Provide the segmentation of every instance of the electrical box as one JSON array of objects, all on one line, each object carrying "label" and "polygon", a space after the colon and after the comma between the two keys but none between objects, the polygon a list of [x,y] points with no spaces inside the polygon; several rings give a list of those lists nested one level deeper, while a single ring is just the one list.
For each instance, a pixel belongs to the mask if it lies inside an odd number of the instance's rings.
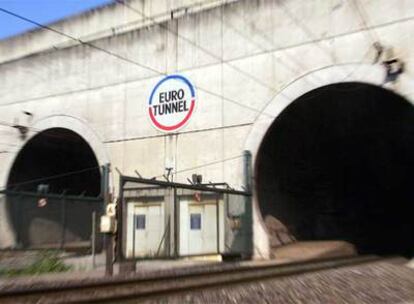
[{"label": "electrical box", "polygon": [[101,215],[100,228],[100,232],[103,233],[115,233],[116,231],[116,224],[117,222],[114,216],[104,215],[102,217]]}]

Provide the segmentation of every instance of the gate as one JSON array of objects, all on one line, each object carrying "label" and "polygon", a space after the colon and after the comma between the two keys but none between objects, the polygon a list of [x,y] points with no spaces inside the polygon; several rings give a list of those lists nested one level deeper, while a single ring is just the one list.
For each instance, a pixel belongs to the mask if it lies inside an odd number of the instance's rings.
[{"label": "gate", "polygon": [[102,237],[98,232],[98,227],[97,223],[100,217],[103,213],[103,199],[100,197],[91,197],[50,194],[42,194],[34,192],[15,191],[7,190],[0,193],[6,196],[8,209],[16,234],[17,246],[20,249],[60,249],[87,252],[91,250],[93,246],[99,251],[102,247]]}]

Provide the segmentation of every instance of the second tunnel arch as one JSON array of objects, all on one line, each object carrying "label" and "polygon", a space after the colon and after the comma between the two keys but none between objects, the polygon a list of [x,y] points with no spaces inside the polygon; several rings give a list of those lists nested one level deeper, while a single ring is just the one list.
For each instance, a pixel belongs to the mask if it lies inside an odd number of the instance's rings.
[{"label": "second tunnel arch", "polygon": [[[414,229],[407,216],[413,209],[409,203],[414,197],[409,185],[413,180],[412,174],[413,168],[412,158],[414,145],[413,141],[414,107],[398,95],[379,87],[360,83],[343,83],[323,87],[310,92],[300,97],[287,107],[275,120],[267,132],[256,156],[256,192],[261,215],[271,214],[284,222],[299,239],[343,239],[356,243],[358,249],[363,252],[412,254],[414,243]],[[335,160],[316,170],[308,170],[312,156],[292,150],[308,150],[312,147],[320,150],[322,158],[328,158],[343,152],[355,141],[361,139],[361,147],[367,147],[365,140],[370,140],[381,146],[378,152],[360,148],[364,157],[357,151],[348,157],[346,167],[355,165],[356,158],[360,165],[371,166],[375,161],[370,162],[369,157],[372,153],[372,158],[383,156],[382,165],[394,172],[394,178],[404,184],[399,186],[395,184],[394,189],[389,194],[401,202],[400,211],[390,208],[389,204],[378,204],[384,208],[375,208],[375,201],[366,197],[367,193],[377,192],[377,197],[384,196],[386,185],[380,189],[373,189],[372,179],[381,174],[371,174],[371,181],[366,181],[358,188],[354,182],[346,192],[347,199],[337,197],[339,192],[326,184],[327,192],[335,192],[328,196],[331,201],[352,201],[354,210],[344,215],[335,204],[325,202],[326,208],[321,208],[329,213],[340,213],[342,218],[348,218],[348,224],[345,219],[342,224],[338,224],[339,219],[316,219],[315,215],[322,217],[315,209],[310,213],[305,202],[312,205],[306,197],[315,192],[311,186],[314,180],[327,180],[319,177],[333,169],[329,166],[344,170],[343,166],[335,167]],[[321,132],[320,137],[323,141],[337,139],[338,131],[331,125],[337,122],[345,122],[354,132],[351,136],[346,129],[341,131],[343,139],[348,137],[348,144],[340,145],[333,143],[312,143],[316,133]],[[358,224],[362,232],[356,233],[344,228]],[[395,149],[400,155],[392,160],[387,159],[387,150],[392,154]],[[358,134],[366,130],[368,138],[358,138]],[[336,185],[350,185],[349,181],[335,181]],[[375,230],[380,229],[388,223],[386,231],[375,234]],[[361,100],[368,100],[368,110]],[[305,176],[307,172],[309,178],[299,178],[300,183],[296,177]],[[388,241],[376,239],[377,234]],[[310,117],[317,117],[312,125]],[[316,183],[318,188],[323,188],[321,183]],[[349,170],[355,176],[355,169]],[[377,178],[383,184],[388,182]],[[361,228],[364,223],[368,222],[365,228]],[[347,210],[346,203],[341,205]],[[321,211],[320,206],[313,208]],[[335,96],[334,100],[330,100],[330,96]],[[268,193],[273,193],[273,197],[269,197]],[[369,209],[377,214],[370,214]],[[337,159],[336,164],[343,162]],[[364,215],[360,212],[366,212],[364,222]],[[383,135],[378,137],[375,132]],[[338,118],[339,113],[344,117]],[[370,237],[374,241],[367,241]],[[382,140],[387,148],[383,147]],[[352,217],[358,218],[350,221]],[[394,143],[391,138],[396,138]],[[394,136],[393,132],[399,133]],[[389,216],[383,215],[388,212]]]}]

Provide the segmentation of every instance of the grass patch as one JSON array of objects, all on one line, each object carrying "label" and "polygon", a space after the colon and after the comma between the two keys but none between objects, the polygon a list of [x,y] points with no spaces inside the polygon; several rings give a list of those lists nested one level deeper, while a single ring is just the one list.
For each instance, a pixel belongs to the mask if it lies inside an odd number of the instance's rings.
[{"label": "grass patch", "polygon": [[44,251],[39,253],[37,258],[36,258],[35,262],[24,268],[14,269],[0,269],[0,276],[4,276],[9,277],[27,275],[38,275],[48,273],[57,273],[70,271],[71,267],[65,264],[59,257],[57,252],[51,251]]}]

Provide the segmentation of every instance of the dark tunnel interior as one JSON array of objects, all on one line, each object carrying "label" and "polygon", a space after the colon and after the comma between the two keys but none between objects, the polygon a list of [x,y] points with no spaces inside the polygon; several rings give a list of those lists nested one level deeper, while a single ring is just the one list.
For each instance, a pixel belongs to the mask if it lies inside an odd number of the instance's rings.
[{"label": "dark tunnel interior", "polygon": [[262,216],[271,215],[281,220],[298,240],[343,240],[353,243],[359,252],[384,255],[397,254],[407,256],[414,256],[414,107],[403,98],[386,89],[362,83],[340,83],[319,88],[304,95],[288,106],[275,120],[262,142],[257,159],[255,170],[257,192]]},{"label": "dark tunnel interior", "polygon": [[[100,172],[97,160],[93,151],[85,140],[75,133],[69,130],[61,128],[54,128],[42,132],[33,137],[24,147],[17,157],[11,171],[8,182],[8,189],[17,189],[23,191],[37,191],[38,185],[43,184],[48,185],[50,193],[74,195],[97,196],[100,192]],[[61,177],[47,179],[47,177],[61,176]]]},{"label": "dark tunnel interior", "polygon": [[99,198],[101,183],[99,166],[94,153],[86,141],[74,132],[61,128],[54,128],[39,133],[29,140],[18,155],[12,167],[9,177],[7,191],[7,205],[16,234],[18,246],[25,248],[66,248],[75,244],[80,248],[82,243],[89,247],[92,230],[92,217],[94,213],[98,214],[102,209],[102,203]]}]

